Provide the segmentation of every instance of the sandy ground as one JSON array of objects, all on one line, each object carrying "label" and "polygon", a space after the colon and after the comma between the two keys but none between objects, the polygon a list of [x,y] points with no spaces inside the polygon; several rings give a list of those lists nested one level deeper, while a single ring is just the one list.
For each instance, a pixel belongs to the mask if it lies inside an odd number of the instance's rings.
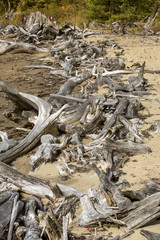
[{"label": "sandy ground", "polygon": [[[42,61],[37,60],[40,58],[46,57],[46,54],[36,54],[32,55],[22,54],[14,54],[7,53],[7,54],[0,56],[0,77],[4,80],[8,81],[20,91],[44,97],[51,93],[55,93],[62,83],[50,77],[48,70],[41,69],[33,70],[24,70],[21,68],[25,65],[31,65],[42,64]],[[152,150],[152,152],[148,154],[135,156],[130,158],[123,168],[125,174],[121,177],[130,183],[130,189],[139,189],[145,186],[147,182],[155,181],[156,183],[160,184],[160,180],[159,176],[160,172],[160,149],[159,145],[160,137],[160,133],[156,133],[152,130],[150,138],[145,138],[145,142]],[[118,45],[124,49],[122,57],[126,59],[126,66],[130,67],[135,63],[141,63],[146,62],[146,69],[160,70],[159,62],[160,56],[160,38],[153,36],[149,37],[139,36],[119,36],[109,35],[110,40],[115,41]],[[19,158],[11,164],[23,173],[46,179],[50,179],[76,188],[82,191],[87,192],[90,187],[97,188],[99,184],[98,178],[93,171],[82,173],[74,174],[71,178],[66,181],[61,182],[56,166],[56,162],[43,165],[35,172],[31,172],[31,168],[29,164],[29,157],[35,150]],[[153,93],[153,94],[141,100],[146,109],[140,113],[148,116],[144,121],[143,130],[148,129],[151,125],[160,119],[160,75],[156,74],[145,74],[145,78],[147,78],[149,83],[149,91]],[[14,129],[20,125],[8,121],[2,114],[6,110],[11,109],[11,105],[10,102],[3,92],[0,92],[0,130],[4,130],[8,132],[10,137],[17,136],[23,136],[23,132]],[[124,233],[128,229],[104,225],[104,228],[98,227],[96,232],[101,236],[103,235],[107,236],[111,231],[115,237],[118,233]],[[90,229],[82,228],[77,225],[77,218],[76,218],[70,226],[73,232],[82,233],[90,236],[96,229]],[[160,233],[160,221],[157,221],[143,228],[155,232]],[[137,229],[134,234],[125,239],[137,239],[141,240],[146,239],[140,235],[140,229]],[[107,57],[115,56],[112,48],[107,48]],[[77,216],[80,214],[81,209],[77,209]],[[90,39],[90,41],[94,41],[96,39]],[[104,88],[102,92],[106,92]]]}]

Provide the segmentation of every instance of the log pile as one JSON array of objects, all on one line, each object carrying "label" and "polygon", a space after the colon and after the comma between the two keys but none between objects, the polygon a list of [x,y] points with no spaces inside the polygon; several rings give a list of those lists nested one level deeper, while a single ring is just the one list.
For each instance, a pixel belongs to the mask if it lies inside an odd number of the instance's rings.
[{"label": "log pile", "polygon": [[[6,133],[1,132],[2,143],[0,145],[0,218],[1,239],[71,239],[88,239],[84,236],[78,236],[67,229],[75,215],[76,209],[81,203],[82,211],[77,224],[86,227],[101,224],[114,224],[127,227],[130,231],[114,238],[107,236],[99,238],[95,235],[94,239],[122,239],[133,233],[133,229],[139,228],[160,217],[160,187],[155,183],[148,183],[145,189],[141,189],[137,191],[123,191],[121,186],[125,183],[120,179],[121,169],[130,156],[151,152],[150,148],[145,145],[144,133],[140,130],[144,119],[139,112],[143,107],[140,98],[148,95],[148,81],[144,78],[145,68],[144,62],[136,74],[124,79],[123,75],[136,73],[131,69],[125,69],[125,64],[122,58],[109,58],[105,57],[107,45],[118,49],[118,45],[108,40],[99,41],[96,45],[87,42],[86,37],[94,33],[81,31],[67,25],[61,29],[56,30],[54,41],[54,46],[42,48],[36,46],[37,41],[42,42],[48,19],[39,13],[33,14],[27,19],[25,31],[19,39],[25,42],[12,42],[1,40],[1,54],[19,48],[23,49],[32,47],[32,50],[47,52],[57,68],[48,65],[32,66],[24,66],[25,72],[30,68],[45,68],[49,70],[51,75],[59,79],[63,79],[64,83],[56,94],[52,94],[43,99],[33,95],[20,92],[9,84],[1,79],[0,84],[2,90],[14,104],[14,114],[21,113],[22,117],[26,116],[27,121],[32,127],[27,136],[20,140],[9,139]],[[65,180],[78,171],[88,171],[93,168],[99,179],[100,184],[98,189],[89,189],[87,194],[75,189],[61,184],[32,177],[21,173],[7,165],[18,157],[23,155],[32,149],[39,143],[39,149],[30,158],[30,162],[34,171],[43,163],[57,161],[57,166],[61,180]],[[142,231],[143,236],[151,236],[156,238],[157,234]],[[106,94],[99,93],[101,87],[106,87]],[[30,195],[27,199],[22,199],[23,193]],[[30,117],[29,111],[34,112],[34,117]],[[84,143],[86,138],[89,143]],[[47,205],[43,199],[47,200]]]},{"label": "log pile", "polygon": [[[60,27],[55,21],[53,21],[45,16],[45,15],[38,11],[39,12],[34,12],[30,14],[27,18],[23,20],[23,26],[8,25],[5,27],[0,29],[0,35],[4,38],[14,38],[18,41],[22,41],[23,43],[38,44],[45,44],[47,40],[48,41],[54,42],[57,36],[58,37],[63,35],[66,38],[70,35],[77,37],[81,37],[82,32],[84,32],[77,27],[73,27],[67,24],[67,23]],[[84,35],[86,35],[85,32]]]}]

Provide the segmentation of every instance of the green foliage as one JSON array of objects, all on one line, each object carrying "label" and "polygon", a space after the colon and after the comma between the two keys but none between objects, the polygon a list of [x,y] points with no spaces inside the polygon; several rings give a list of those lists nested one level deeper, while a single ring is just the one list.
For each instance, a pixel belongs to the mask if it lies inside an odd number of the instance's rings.
[{"label": "green foliage", "polygon": [[108,7],[103,4],[103,0],[102,2],[97,1],[93,1],[93,3],[89,5],[86,11],[86,18],[89,22],[94,20],[103,22],[104,21],[108,20],[109,18],[109,11]]},{"label": "green foliage", "polygon": [[[39,10],[48,16],[52,16],[56,21],[63,22],[68,21],[74,24],[81,24],[85,21],[89,22],[93,21],[102,22],[106,22],[106,21],[110,22],[120,20],[124,22],[131,22],[144,19],[145,17],[149,17],[154,9],[155,6],[160,0],[0,0],[0,12],[1,16],[9,10],[13,9],[18,12],[21,12],[21,16],[18,16],[15,22],[20,20],[21,17],[25,16],[31,12]],[[160,20],[160,15],[156,18]]]},{"label": "green foliage", "polygon": [[112,21],[117,20],[121,20],[125,22],[129,22],[128,21],[132,22],[138,20],[144,19],[146,16],[150,16],[154,8],[157,1],[153,0],[107,0],[96,0],[90,1],[92,0],[85,0],[89,3],[88,4],[86,11],[86,17],[88,21],[98,20],[99,21],[103,21],[101,22],[108,20],[112,22]]}]

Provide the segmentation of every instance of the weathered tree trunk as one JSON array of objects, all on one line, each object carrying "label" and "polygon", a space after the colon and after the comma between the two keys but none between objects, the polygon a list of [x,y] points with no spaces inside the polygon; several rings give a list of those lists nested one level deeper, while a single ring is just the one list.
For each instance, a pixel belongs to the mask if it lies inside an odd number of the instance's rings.
[{"label": "weathered tree trunk", "polygon": [[[53,192],[52,189],[52,184],[55,182],[51,181],[47,181],[37,178],[28,175],[28,176],[21,173],[16,170],[5,164],[0,162],[0,192],[2,192],[8,190],[8,189],[13,190],[20,190],[28,194],[43,198],[47,196],[48,196],[53,199],[56,197]],[[78,198],[84,195],[84,193],[71,187],[57,183],[57,185],[63,195],[72,195],[72,194],[78,197]]]},{"label": "weathered tree trunk", "polygon": [[129,141],[123,142],[125,141],[119,140],[115,141],[110,139],[106,139],[106,144],[108,148],[109,146],[109,148],[118,152],[129,153],[127,154],[133,155],[142,154],[146,153],[151,152],[151,149],[147,146],[143,144],[140,144]]},{"label": "weathered tree trunk", "polygon": [[141,227],[156,219],[158,219],[160,216],[160,192],[153,194],[150,196],[134,204],[132,208],[127,210],[129,211],[128,212],[126,217],[122,219],[127,225],[127,226],[129,229],[133,229]]},{"label": "weathered tree trunk", "polygon": [[30,54],[38,52],[45,52],[47,53],[51,51],[46,48],[39,48],[32,44],[21,42],[13,42],[4,40],[0,40],[0,55],[5,54],[3,53],[9,52],[14,50],[15,53],[30,53]]}]

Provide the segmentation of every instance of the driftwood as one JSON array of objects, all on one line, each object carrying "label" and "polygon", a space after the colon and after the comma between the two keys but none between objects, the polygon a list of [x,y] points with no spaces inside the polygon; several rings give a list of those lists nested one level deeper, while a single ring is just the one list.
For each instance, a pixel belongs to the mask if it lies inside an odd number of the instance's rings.
[{"label": "driftwood", "polygon": [[0,145],[0,153],[4,152],[13,147],[17,144],[18,144],[18,141],[17,141],[13,139],[8,139],[7,133],[5,132],[0,131],[0,136],[2,140],[2,141]]},{"label": "driftwood", "polygon": [[144,27],[146,29],[150,29],[154,23],[155,20],[158,14],[158,12],[157,12],[159,8],[160,4],[158,3],[157,3],[155,8],[151,16],[149,17],[147,22],[146,23]]},{"label": "driftwood", "polygon": [[160,240],[160,234],[151,232],[146,230],[141,229],[143,230],[140,231],[141,235],[142,235],[148,239],[149,240]]},{"label": "driftwood", "polygon": [[122,70],[108,71],[105,69],[104,68],[104,73],[102,74],[103,78],[105,76],[106,77],[107,75],[107,77],[115,75],[114,76],[116,75],[123,74],[128,74],[135,73],[131,70]]},{"label": "driftwood", "polygon": [[39,226],[41,229],[41,236],[43,236],[43,238],[46,234],[48,238],[46,239],[53,240],[51,239],[57,240],[61,238],[62,233],[62,229],[61,225],[60,225],[52,211],[52,209],[51,208],[49,212],[47,212],[39,210],[38,211]]},{"label": "driftwood", "polygon": [[124,197],[120,189],[117,187],[115,185],[109,178],[110,177],[106,175],[108,174],[103,173],[102,174],[98,168],[97,168],[95,164],[92,164],[92,166],[94,170],[98,176],[103,188],[104,188],[105,191],[110,191],[108,192],[112,193],[113,197],[116,202],[119,209],[122,210],[123,210],[131,206],[132,204],[130,200],[128,198]]},{"label": "driftwood", "polygon": [[19,27],[19,30],[17,34],[17,38],[25,40],[27,42],[36,42],[44,40],[54,40],[59,33],[59,27],[53,22],[43,14],[41,12],[37,11],[37,12],[30,13],[30,14],[26,19],[24,25],[24,27]]},{"label": "driftwood", "polygon": [[92,75],[88,74],[83,74],[82,76],[78,77],[73,77],[68,80],[65,84],[61,86],[60,90],[58,92],[59,95],[66,95],[71,94],[74,88],[78,85],[82,83],[86,80]]},{"label": "driftwood", "polygon": [[49,126],[51,126],[60,113],[67,107],[65,106],[64,106],[59,110],[56,113],[52,114],[52,107],[50,104],[43,100],[39,98],[32,95],[21,93],[20,93],[15,89],[12,87],[7,83],[1,80],[0,83],[3,91],[10,97],[12,101],[17,102],[23,105],[29,105],[38,110],[38,116],[35,122],[35,125],[31,132],[27,135],[27,137],[22,140],[15,146],[10,149],[4,153],[0,154],[0,161],[2,161],[6,163],[10,162],[14,159],[32,149],[40,139],[41,136]]},{"label": "driftwood", "polygon": [[35,155],[30,156],[30,162],[32,166],[32,170],[34,170],[39,167],[40,164],[44,163],[51,162],[55,161],[57,156],[60,151],[65,145],[66,144],[65,141],[61,143],[60,143],[58,139],[53,137],[54,136],[50,134],[46,134],[41,137],[41,144],[38,149]]},{"label": "driftwood", "polygon": [[105,96],[101,95],[97,95],[95,96],[90,98],[83,103],[79,106],[76,106],[76,107],[73,113],[73,107],[71,111],[72,112],[67,113],[66,111],[64,118],[62,115],[62,113],[59,118],[60,119],[60,123],[65,123],[65,124],[69,123],[73,123],[78,121],[80,120],[81,124],[85,118],[88,113],[89,113],[91,107],[92,110],[93,108],[92,112],[94,112],[95,108],[96,107],[101,104],[105,101]]},{"label": "driftwood", "polygon": [[38,52],[43,52],[47,53],[51,51],[45,48],[39,48],[35,46],[32,44],[21,42],[13,42],[4,40],[0,40],[0,55],[5,54],[3,53],[9,52],[14,50],[14,53],[30,53],[30,54]]},{"label": "driftwood", "polygon": [[63,240],[68,240],[68,230],[67,232],[68,228],[68,219],[65,215],[63,218]]},{"label": "driftwood", "polygon": [[[0,236],[1,238],[3,234],[5,230],[5,229],[7,226],[9,224],[12,213],[13,206],[14,204],[15,198],[18,198],[16,197],[20,195],[16,192],[14,193],[13,193],[9,199],[0,206],[0,214],[1,212],[0,219]],[[21,206],[20,204],[18,211],[20,212],[22,208],[23,204],[21,202]]]},{"label": "driftwood", "polygon": [[39,227],[36,219],[36,215],[37,209],[41,209],[41,206],[39,206],[39,198],[37,201],[35,197],[30,197],[32,198],[27,199],[25,207],[25,222],[24,220],[26,231],[25,235],[24,240],[29,240],[33,239],[34,240],[41,240],[41,231],[40,227]]},{"label": "driftwood", "polygon": [[11,197],[12,194],[13,196],[14,191],[9,190],[0,194],[0,204],[1,204]]},{"label": "driftwood", "polygon": [[124,142],[124,141],[119,140],[115,141],[110,139],[106,139],[106,143],[107,147],[113,150],[115,150],[119,152],[123,152],[133,155],[146,153],[151,152],[151,150],[148,146],[141,144],[136,143],[129,141]]},{"label": "driftwood", "polygon": [[133,229],[141,227],[154,220],[159,218],[160,216],[160,206],[159,208],[160,200],[160,192],[153,194],[150,196],[136,203],[135,204],[128,213],[126,217],[122,219],[127,225],[127,226],[129,229]]},{"label": "driftwood", "polygon": [[115,111],[113,115],[112,116],[109,121],[107,121],[102,130],[98,135],[97,138],[101,137],[102,135],[107,134],[108,130],[112,127],[116,120],[118,116],[123,114],[124,110],[126,110],[126,108],[128,104],[128,99],[124,98],[122,98],[122,99],[117,106]]},{"label": "driftwood", "polygon": [[[0,163],[0,183],[1,181],[0,188],[0,192],[8,190],[8,189],[13,190],[20,190],[28,194],[43,198],[43,197],[48,196],[52,199],[56,198],[55,197],[53,190],[52,192],[52,187],[54,183],[55,182],[50,182],[33,177],[28,175],[28,176],[25,175],[10,167],[3,163]],[[72,194],[78,197],[78,198],[84,195],[84,193],[73,188],[60,184],[57,183],[57,185],[63,195],[72,195]]]},{"label": "driftwood", "polygon": [[15,221],[18,215],[23,208],[24,204],[22,201],[18,200],[18,196],[19,198],[18,194],[14,199],[14,203],[13,205],[11,217],[9,227],[7,240],[11,240],[12,238],[12,237],[14,226]]},{"label": "driftwood", "polygon": [[132,200],[132,201],[145,199],[146,197],[158,192],[160,192],[160,189],[158,185],[154,182],[150,182],[149,184],[148,182],[146,188],[141,189],[133,191],[134,190],[123,191],[123,195],[127,197]]},{"label": "driftwood", "polygon": [[128,135],[127,138],[132,140],[133,141],[137,143],[144,143],[144,140],[140,137],[140,133],[139,133],[137,128],[136,128],[135,124],[133,124],[123,117],[121,115],[119,118],[120,122],[122,122],[124,126],[128,131]]},{"label": "driftwood", "polygon": [[56,54],[55,53],[63,50],[71,45],[72,45],[73,39],[72,38],[67,41],[62,45],[56,48],[52,48],[51,51],[52,55]]},{"label": "driftwood", "polygon": [[[102,221],[115,223],[119,225],[124,225],[126,224],[122,221],[120,221],[112,217],[113,216],[117,213],[118,213],[118,211],[115,207],[115,209],[109,206],[108,206],[107,202],[104,201],[100,202],[100,196],[96,198],[92,198],[87,195],[85,195],[80,199],[83,211],[82,212],[80,216],[79,215],[78,224],[81,226],[88,226],[96,223]],[[95,204],[94,205],[94,201],[95,199],[95,203],[97,202],[97,204]]]},{"label": "driftwood", "polygon": [[[54,62],[54,66],[40,65],[25,67],[26,71],[30,68],[40,68],[49,69],[53,79],[57,78],[65,82],[55,94],[51,94],[44,100],[35,96],[19,92],[4,81],[0,80],[2,91],[6,93],[20,113],[24,109],[22,116],[28,119],[30,110],[34,110],[39,115],[29,120],[35,126],[25,138],[16,142],[8,138],[5,133],[1,133],[2,142],[0,146],[0,192],[6,192],[0,195],[0,209],[8,205],[9,216],[2,228],[2,235],[5,229],[10,240],[15,233],[18,239],[58,239],[62,238],[66,240],[74,237],[68,230],[69,219],[74,216],[76,205],[80,199],[83,211],[79,217],[78,223],[82,226],[95,225],[99,223],[110,223],[125,226],[131,229],[137,228],[159,217],[159,187],[154,183],[148,183],[147,188],[134,191],[122,191],[120,186],[124,183],[119,178],[120,172],[119,167],[123,165],[130,155],[149,153],[151,149],[144,145],[143,135],[139,130],[140,123],[138,113],[142,108],[140,98],[149,94],[147,90],[147,81],[143,76],[146,71],[144,62],[140,70],[125,69],[124,59],[118,58],[108,58],[104,57],[106,53],[104,49],[108,45],[113,47],[116,55],[120,55],[124,50],[117,51],[118,45],[107,40],[99,41],[95,46],[84,39],[91,34],[66,24],[62,27],[58,27],[41,13],[37,12],[31,14],[27,19],[24,27],[15,27],[11,26],[2,31],[5,37],[16,34],[18,42],[0,41],[1,49],[1,54],[11,50],[18,52],[45,52],[50,54],[49,61]],[[89,189],[87,194],[68,186],[22,174],[4,163],[10,162],[19,156],[29,151],[41,140],[41,144],[35,154],[31,156],[31,162],[34,170],[43,162],[58,160],[57,166],[61,178],[66,179],[77,171],[84,171],[91,170],[91,165],[101,181],[98,190]],[[23,207],[23,222],[18,214],[20,204],[21,208],[23,203],[18,201],[19,195],[14,192],[19,190],[19,194],[26,193],[33,196],[25,201],[25,213]],[[109,88],[109,93],[105,95],[98,95],[97,90],[101,84]],[[43,43],[47,44],[47,40],[52,40],[53,48],[38,48],[35,44]],[[55,131],[60,130],[58,139],[46,133],[50,133],[50,127],[54,127]],[[127,83],[122,78],[122,74],[130,74],[139,72],[137,76],[130,76]],[[124,239],[130,232],[117,236],[112,239]],[[39,198],[47,198],[49,202],[44,207]],[[119,22],[120,32],[125,32],[125,25]],[[84,144],[86,138],[90,139],[88,143]],[[85,236],[78,236],[78,240]],[[78,166],[71,162],[78,163]],[[9,227],[9,219],[11,219]]]}]

